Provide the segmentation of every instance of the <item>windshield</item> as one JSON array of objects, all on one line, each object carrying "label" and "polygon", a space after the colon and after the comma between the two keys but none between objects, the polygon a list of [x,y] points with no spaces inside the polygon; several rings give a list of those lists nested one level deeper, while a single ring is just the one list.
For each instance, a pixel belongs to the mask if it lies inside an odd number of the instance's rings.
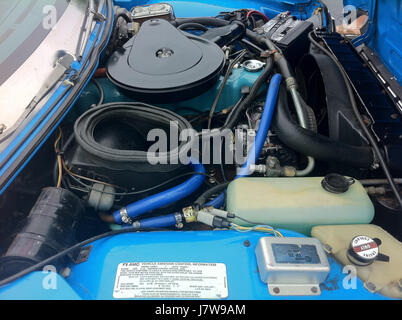
[{"label": "windshield", "polygon": [[57,23],[57,17],[63,14],[68,4],[67,0],[17,0],[13,1],[7,0],[0,0],[0,85],[6,81],[32,53],[45,38],[51,30],[53,24]]},{"label": "windshield", "polygon": [[[76,52],[85,18],[88,5],[88,1],[82,0],[20,0],[16,1],[0,0],[0,136],[7,137],[18,127],[19,121],[23,121],[27,114],[26,110],[37,94],[41,94],[48,81],[52,81],[51,76],[55,68],[56,61],[67,53],[72,55]],[[39,97],[42,101],[36,105],[35,110],[28,113],[32,116],[38,111],[46,100]],[[53,85],[51,89],[46,94],[50,96],[55,89]]]}]

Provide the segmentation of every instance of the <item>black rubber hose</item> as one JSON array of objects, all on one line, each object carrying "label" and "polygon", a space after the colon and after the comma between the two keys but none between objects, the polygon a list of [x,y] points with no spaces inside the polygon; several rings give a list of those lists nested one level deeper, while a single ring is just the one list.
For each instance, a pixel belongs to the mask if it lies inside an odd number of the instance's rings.
[{"label": "black rubber hose", "polygon": [[255,100],[258,95],[261,88],[263,84],[267,82],[268,79],[272,72],[273,66],[272,59],[268,59],[265,66],[264,70],[256,80],[250,90],[250,92],[244,100],[242,100],[238,107],[235,108],[232,113],[230,113],[227,119],[225,124],[222,129],[226,128],[230,129],[233,128],[242,111],[247,109]]},{"label": "black rubber hose", "polygon": [[220,27],[229,25],[231,23],[225,20],[211,17],[197,17],[195,18],[178,18],[174,20],[171,22],[174,26],[178,27],[181,25],[188,23],[195,23],[200,24],[206,26]]},{"label": "black rubber hose", "polygon": [[204,25],[199,23],[189,22],[187,23],[185,23],[178,26],[177,29],[181,30],[185,30],[189,29],[196,30],[208,31],[209,29]]},{"label": "black rubber hose", "polygon": [[100,96],[97,104],[93,106],[98,106],[104,103],[105,94],[103,88],[99,82],[95,79],[93,77],[92,81],[97,88],[99,92],[99,96]]},{"label": "black rubber hose", "polygon": [[110,41],[110,43],[114,44],[116,42],[118,35],[119,28],[118,28],[117,24],[119,19],[122,18],[128,23],[131,23],[132,21],[131,16],[130,18],[130,13],[127,9],[118,7],[115,7],[115,13],[113,25],[113,30],[112,35]]},{"label": "black rubber hose", "polygon": [[299,99],[301,103],[305,117],[306,123],[306,129],[310,130],[316,133],[318,132],[317,122],[316,117],[314,111],[304,100],[299,93]]},{"label": "black rubber hose", "polygon": [[288,105],[286,89],[283,86],[280,91],[277,108],[273,120],[273,127],[279,139],[289,147],[302,154],[324,161],[331,162],[336,161],[351,166],[361,168],[371,168],[374,162],[374,157],[373,150],[369,147],[362,147],[347,145],[336,141],[307,129],[302,128],[292,119]]},{"label": "black rubber hose", "polygon": [[86,240],[76,244],[46,259],[15,274],[0,281],[0,287],[1,287],[22,277],[27,275],[32,272],[39,270],[45,266],[53,263],[57,260],[67,255],[71,254],[75,252],[81,248],[98,240],[117,235],[142,231],[168,231],[161,229],[144,229],[131,227],[118,230],[111,231],[100,235],[95,236]]},{"label": "black rubber hose", "polygon": [[274,56],[275,63],[278,67],[281,72],[282,76],[286,79],[292,77],[292,73],[288,63],[286,59],[279,49],[272,41],[265,37],[256,33],[249,29],[247,29],[246,32],[246,36],[253,42],[264,46],[269,50],[275,53]]},{"label": "black rubber hose", "polygon": [[202,208],[208,200],[211,197],[221,192],[226,189],[230,182],[230,181],[223,183],[215,186],[209,189],[199,196],[194,203],[194,206],[197,208]]}]

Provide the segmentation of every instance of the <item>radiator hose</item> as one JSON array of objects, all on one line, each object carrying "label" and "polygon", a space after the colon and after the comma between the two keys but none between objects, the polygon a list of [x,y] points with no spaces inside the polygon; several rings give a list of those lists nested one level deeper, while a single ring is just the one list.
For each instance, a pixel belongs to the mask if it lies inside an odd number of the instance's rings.
[{"label": "radiator hose", "polygon": [[335,161],[347,165],[360,168],[370,168],[374,163],[375,159],[371,147],[365,146],[351,146],[331,139],[325,136],[316,133],[310,130],[305,129],[298,125],[292,118],[289,110],[286,90],[282,87],[279,93],[278,106],[273,119],[273,126],[278,137],[284,144],[303,155],[310,156],[323,161],[331,162]]}]

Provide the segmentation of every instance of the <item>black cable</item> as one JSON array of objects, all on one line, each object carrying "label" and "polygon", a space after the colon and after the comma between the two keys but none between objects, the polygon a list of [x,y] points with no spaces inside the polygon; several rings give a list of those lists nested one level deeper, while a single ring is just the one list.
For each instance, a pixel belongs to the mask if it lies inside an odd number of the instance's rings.
[{"label": "black cable", "polygon": [[402,208],[402,199],[399,193],[398,187],[394,182],[392,175],[385,160],[379,147],[375,139],[370,132],[366,126],[362,117],[359,111],[355,98],[353,89],[351,85],[347,74],[343,67],[336,57],[328,50],[316,41],[313,37],[314,31],[311,31],[308,35],[310,41],[314,45],[319,49],[325,53],[337,66],[341,73],[347,88],[350,99],[351,105],[355,115],[360,125],[373,148],[381,167],[396,198],[399,204],[400,208]]},{"label": "black cable", "polygon": [[264,225],[267,223],[263,223],[255,222],[251,221],[236,215],[234,215],[234,219],[238,219],[243,221],[249,224],[254,225]]},{"label": "black cable", "polygon": [[96,105],[93,106],[98,106],[104,103],[105,94],[104,91],[103,87],[101,85],[96,79],[92,78],[92,81],[97,88],[99,92],[100,97]]},{"label": "black cable", "polygon": [[241,104],[245,97],[243,94],[234,106],[230,112],[224,124],[224,128],[226,128],[230,120],[233,116],[233,115],[236,111],[236,110]]},{"label": "black cable", "polygon": [[221,150],[220,150],[221,152],[220,167],[222,177],[224,181],[225,182],[229,181],[228,180],[226,176],[226,175],[223,162],[224,148],[222,147],[224,144],[224,139],[226,138],[222,137],[221,140]]},{"label": "black cable", "polygon": [[[103,191],[99,191],[100,192],[105,194],[109,194],[119,196],[125,196],[136,195],[149,192],[162,187],[182,178],[187,176],[198,175],[202,175],[209,178],[214,178],[210,175],[202,172],[187,172],[189,173],[184,173],[182,174],[169,179],[157,185],[146,189],[130,192],[119,193]],[[74,175],[70,175],[73,179],[85,187],[91,190],[94,190],[98,191],[94,187],[83,182],[78,178],[73,176]]]},{"label": "black cable", "polygon": [[246,40],[248,39],[243,39],[241,40],[240,41],[240,42],[249,47],[254,49],[260,53],[264,51],[264,50],[250,41]]},{"label": "black cable", "polygon": [[229,65],[228,68],[217,95],[211,108],[209,113],[208,122],[208,129],[211,129],[212,119],[219,101],[223,91],[234,67],[244,56],[246,54],[246,50],[242,50],[244,51],[238,55]]},{"label": "black cable", "polygon": [[194,203],[194,206],[199,208],[203,207],[206,202],[208,199],[209,198],[215,194],[220,193],[221,191],[226,189],[230,182],[229,181],[215,186],[207,190],[202,194],[198,197]]},{"label": "black cable", "polygon": [[258,95],[261,88],[263,84],[267,82],[268,79],[272,72],[273,63],[272,59],[268,59],[265,67],[263,72],[259,76],[254,83],[250,90],[250,92],[245,99],[241,101],[239,105],[235,108],[233,110],[229,115],[223,128],[231,129],[235,124],[242,111],[248,108]]},{"label": "black cable", "polygon": [[42,268],[67,255],[84,246],[104,238],[113,236],[121,234],[129,233],[141,231],[162,231],[162,229],[152,229],[130,228],[123,228],[125,229],[116,230],[92,237],[86,240],[76,244],[62,251],[57,254],[46,259],[11,276],[7,278],[0,281],[0,287],[1,287],[20,278],[29,274],[30,273]]}]

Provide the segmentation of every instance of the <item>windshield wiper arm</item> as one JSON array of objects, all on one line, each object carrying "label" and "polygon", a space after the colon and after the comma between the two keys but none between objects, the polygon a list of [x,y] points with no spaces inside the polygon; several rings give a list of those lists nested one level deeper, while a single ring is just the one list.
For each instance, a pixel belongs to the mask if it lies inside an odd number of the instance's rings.
[{"label": "windshield wiper arm", "polygon": [[84,33],[79,51],[77,57],[80,62],[83,56],[90,36],[94,28],[94,22],[97,21],[101,20],[105,20],[105,18],[102,14],[102,9],[104,5],[105,0],[100,0],[97,9],[95,7],[95,0],[90,0],[88,6],[87,19],[85,28]]},{"label": "windshield wiper arm", "polygon": [[62,57],[58,59],[53,70],[35,96],[27,108],[28,109],[33,109],[49,92],[54,86],[71,67],[75,59],[73,55],[66,53]]}]

